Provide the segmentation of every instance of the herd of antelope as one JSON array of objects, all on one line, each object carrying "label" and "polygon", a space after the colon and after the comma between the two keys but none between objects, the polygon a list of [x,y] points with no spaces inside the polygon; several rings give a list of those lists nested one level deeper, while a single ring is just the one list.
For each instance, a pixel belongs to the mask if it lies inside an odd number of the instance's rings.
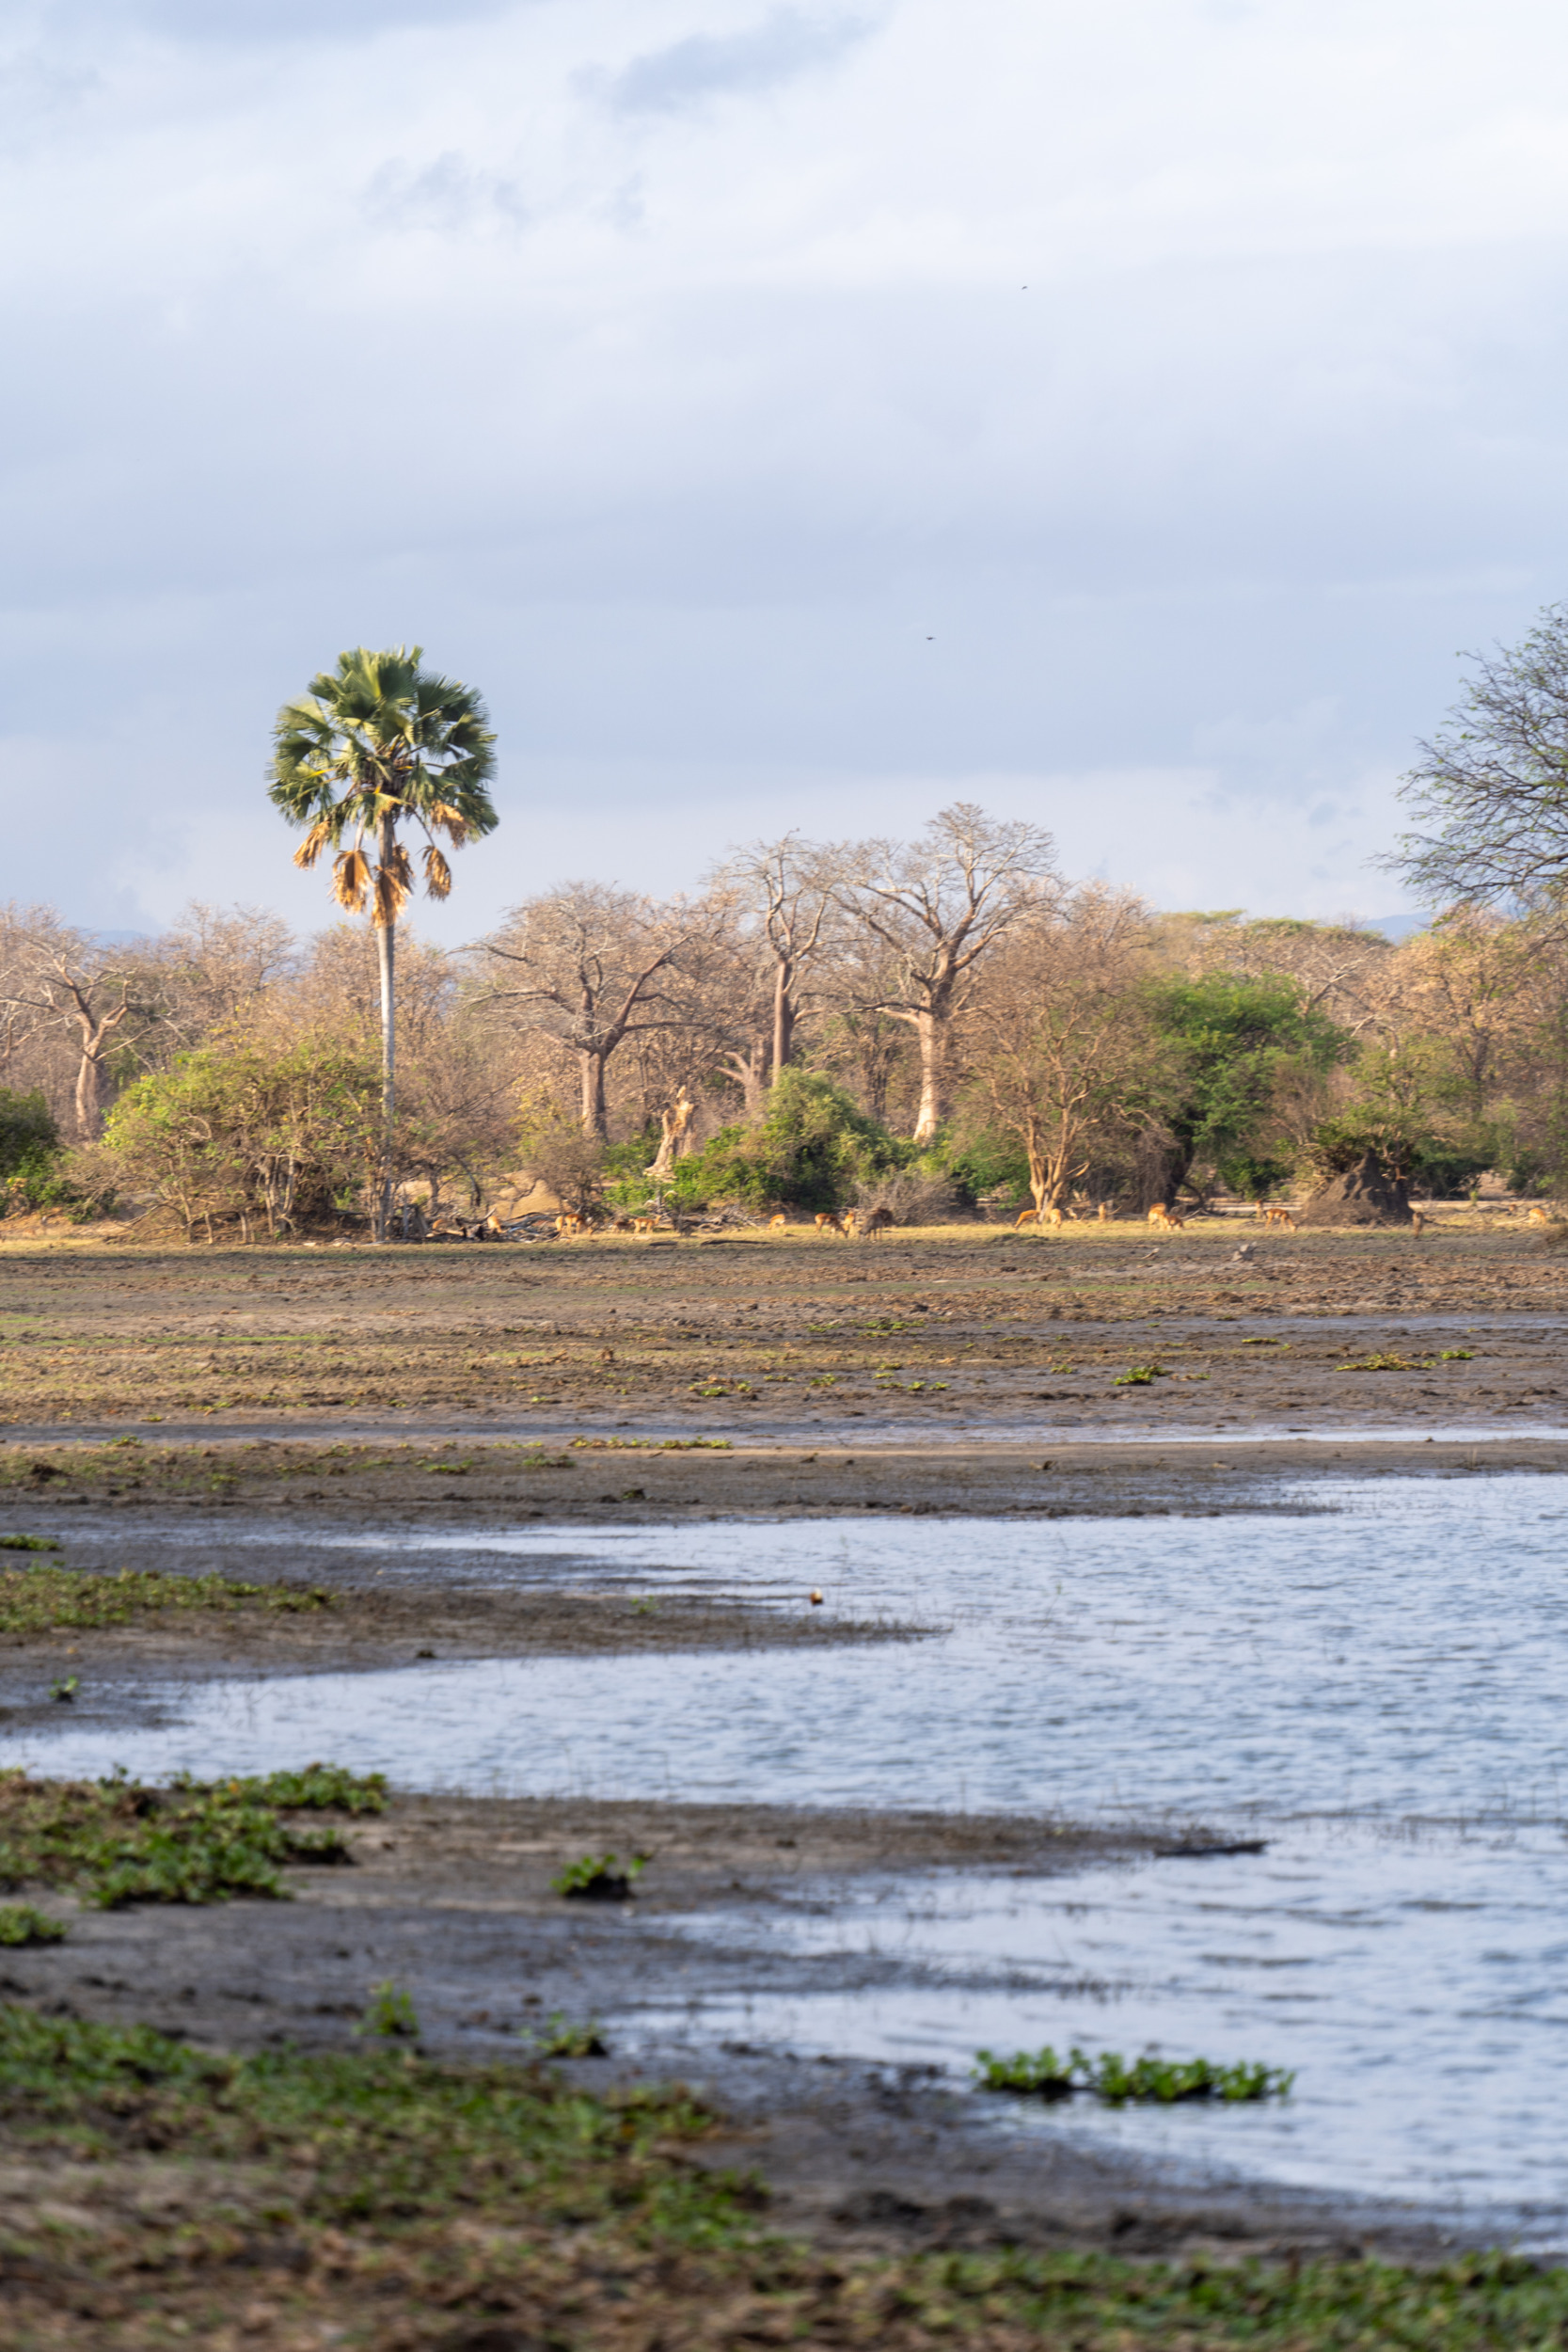
[{"label": "herd of antelope", "polygon": [[[814,1216],[817,1235],[878,1239],[897,1222],[887,1207],[869,1210],[822,1211]],[[1086,1206],[1074,1210],[1053,1204],[1023,1210],[1016,1218],[1013,1231],[1032,1224],[1037,1229],[1057,1230],[1073,1221],[1112,1222],[1111,1205],[1101,1200],[1091,1213]],[[666,1216],[649,1214],[637,1216],[618,1215],[610,1221],[610,1232],[644,1236],[672,1224]],[[1298,1232],[1298,1221],[1291,1210],[1259,1200],[1253,1204],[1255,1216],[1266,1227]],[[1180,1208],[1158,1200],[1146,1214],[1148,1226],[1159,1231],[1184,1231],[1186,1218]],[[565,1211],[552,1220],[557,1237],[569,1240],[595,1231],[593,1217]],[[1533,1204],[1526,1213],[1530,1223],[1549,1226],[1560,1217],[1560,1210]],[[780,1212],[768,1218],[768,1232],[786,1232],[791,1220]],[[1419,1209],[1413,1210],[1411,1231],[1420,1236],[1429,1221]]]}]

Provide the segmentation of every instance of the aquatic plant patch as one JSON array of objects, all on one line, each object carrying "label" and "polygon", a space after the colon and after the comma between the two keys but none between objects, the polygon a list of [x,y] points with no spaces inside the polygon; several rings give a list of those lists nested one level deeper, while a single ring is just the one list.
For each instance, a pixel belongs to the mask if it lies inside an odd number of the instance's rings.
[{"label": "aquatic plant patch", "polygon": [[57,1552],[63,1548],[58,1540],[19,1533],[0,1535],[0,1550],[12,1550],[27,1552]]},{"label": "aquatic plant patch", "polygon": [[[0,1883],[9,1890],[31,1884],[71,1886],[91,1906],[106,1909],[140,1901],[207,1903],[239,1894],[287,1899],[280,1872],[285,1866],[341,1864],[350,1858],[341,1830],[304,1831],[279,1819],[279,1805],[306,1810],[379,1810],[385,1790],[377,1776],[360,1785],[332,1766],[312,1766],[303,1774],[277,1774],[260,1780],[202,1784],[187,1781],[166,1789],[148,1788],[120,1776],[102,1782],[33,1780],[21,1769],[0,1772]],[[302,1793],[270,1801],[266,1791],[279,1788]]]},{"label": "aquatic plant patch", "polygon": [[1206,2059],[1170,2060],[1149,2054],[1131,2060],[1113,2051],[1092,2056],[1075,2043],[1063,2058],[1049,2044],[1037,2052],[1001,2057],[987,2050],[977,2051],[974,2077],[985,2090],[1055,2100],[1083,2090],[1114,2106],[1132,2103],[1164,2105],[1212,2099],[1227,2104],[1243,2104],[1288,2096],[1295,2078],[1293,2073],[1259,2064],[1217,2065]]}]

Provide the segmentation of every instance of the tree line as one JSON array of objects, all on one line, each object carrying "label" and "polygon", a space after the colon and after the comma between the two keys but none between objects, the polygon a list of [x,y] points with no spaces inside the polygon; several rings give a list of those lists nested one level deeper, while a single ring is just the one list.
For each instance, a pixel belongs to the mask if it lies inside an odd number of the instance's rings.
[{"label": "tree line", "polygon": [[813,844],[797,835],[735,851],[691,894],[667,900],[597,882],[570,884],[525,899],[482,942],[450,952],[404,931],[393,1027],[398,1095],[385,1120],[379,942],[373,926],[343,920],[303,941],[264,910],[196,906],[162,935],[103,944],[40,907],[0,912],[0,1162],[12,1203],[159,1201],[185,1229],[284,1233],[379,1213],[381,1190],[470,1211],[530,1177],[572,1206],[738,1203],[757,1213],[872,1200],[916,1218],[972,1213],[976,1204],[1107,1202],[1126,1213],[1224,1187],[1248,1197],[1302,1186],[1371,1151],[1418,1189],[1451,1196],[1491,1168],[1532,1192],[1563,1189],[1568,1151],[1568,940],[1550,916],[1456,910],[1400,945],[1353,926],[1154,911],[1128,893],[1059,876],[1039,835],[959,806],[905,843]]},{"label": "tree line", "polygon": [[1419,1191],[1451,1196],[1492,1168],[1529,1192],[1568,1190],[1568,614],[1551,612],[1519,649],[1481,663],[1466,700],[1404,785],[1423,824],[1390,861],[1449,903],[1427,927],[1399,944],[1354,925],[1154,911],[1132,893],[1064,876],[1043,828],[957,803],[908,838],[759,840],[733,848],[688,893],[666,898],[602,882],[570,882],[527,898],[465,950],[439,950],[403,923],[417,880],[437,899],[453,884],[447,856],[494,831],[495,740],[477,692],[425,667],[420,647],[350,651],[278,713],[267,787],[309,868],[325,855],[341,920],[303,942],[264,909],[194,906],[164,934],[106,943],[45,906],[0,909],[0,1176],[11,1209],[54,1203],[81,1216],[116,1200],[162,1210],[194,1231],[283,1233],[358,1216],[384,1237],[460,1200],[471,1209],[535,1183],[571,1207],[739,1204],[756,1213],[867,1201],[913,1219],[973,1213],[977,1205],[1105,1203],[1126,1213],[1225,1188],[1250,1198],[1313,1182],[1371,1152]]}]

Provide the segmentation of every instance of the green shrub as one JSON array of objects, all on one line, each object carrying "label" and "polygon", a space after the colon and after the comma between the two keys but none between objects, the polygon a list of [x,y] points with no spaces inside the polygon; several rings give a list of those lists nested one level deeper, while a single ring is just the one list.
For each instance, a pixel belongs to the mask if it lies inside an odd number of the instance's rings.
[{"label": "green shrub", "polygon": [[755,1124],[726,1127],[699,1152],[676,1164],[665,1195],[671,1204],[699,1207],[720,1199],[738,1201],[759,1212],[778,1206],[824,1211],[848,1202],[858,1185],[907,1164],[911,1151],[862,1111],[841,1086],[820,1073],[788,1068],[769,1089],[763,1119]]}]

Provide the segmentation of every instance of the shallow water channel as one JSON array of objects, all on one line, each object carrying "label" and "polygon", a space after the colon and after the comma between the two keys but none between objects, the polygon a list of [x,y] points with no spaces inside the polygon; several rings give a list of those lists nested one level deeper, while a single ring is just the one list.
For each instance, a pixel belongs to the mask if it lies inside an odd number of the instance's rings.
[{"label": "shallow water channel", "polygon": [[1560,2247],[1568,2234],[1568,1479],[1474,1475],[1274,1488],[1275,1515],[1064,1520],[807,1521],[628,1529],[311,1534],[310,1544],[380,1551],[388,1571],[599,1590],[720,1589],[799,1610],[815,1583],[833,1609],[949,1629],[919,1643],[826,1650],[483,1662],[192,1687],[157,1729],[30,1735],[9,1756],[41,1770],[245,1771],[325,1755],[414,1787],[1011,1810],[1236,1827],[1271,1840],[1264,1855],[1103,1864],[1048,1880],[907,1873],[763,1912],[689,1918],[684,1931],[810,1954],[864,1951],[895,1963],[869,1990],[711,2006],[700,2024],[719,2035],[963,2071],[975,2048],[1084,2044],[1262,2059],[1300,2070],[1295,2097],[1278,2109],[1040,2112],[1039,2129],[1083,2131],[1259,2175],[1465,2209],[1472,2229]]}]

